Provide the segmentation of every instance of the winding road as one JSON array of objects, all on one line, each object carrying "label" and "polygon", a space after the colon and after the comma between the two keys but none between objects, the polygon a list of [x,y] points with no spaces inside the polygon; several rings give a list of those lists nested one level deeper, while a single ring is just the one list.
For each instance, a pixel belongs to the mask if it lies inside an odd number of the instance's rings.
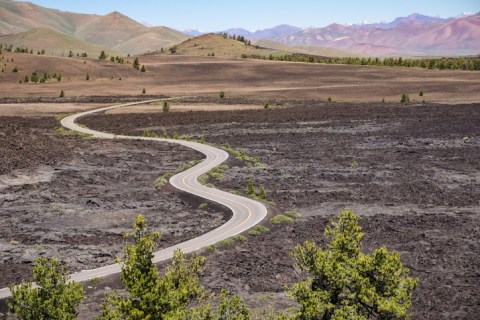
[{"label": "winding road", "polygon": [[[221,204],[227,206],[233,213],[232,218],[221,226],[196,238],[187,241],[155,252],[153,261],[156,263],[173,258],[174,250],[179,249],[186,253],[190,253],[241,233],[261,222],[267,216],[267,208],[262,204],[253,200],[202,185],[196,179],[228,159],[228,153],[220,149],[207,145],[190,141],[143,137],[118,135],[96,131],[77,125],[76,120],[84,116],[107,111],[112,109],[154,102],[160,100],[151,100],[102,108],[80,113],[66,117],[61,122],[63,127],[90,135],[97,138],[112,139],[147,140],[179,144],[201,152],[205,155],[205,159],[197,165],[170,178],[170,183],[175,187],[181,190]],[[84,282],[95,278],[99,278],[114,274],[120,273],[122,267],[118,263],[94,269],[82,271],[71,275],[70,280],[78,282]],[[11,297],[9,288],[2,288],[0,292],[0,299]]]}]

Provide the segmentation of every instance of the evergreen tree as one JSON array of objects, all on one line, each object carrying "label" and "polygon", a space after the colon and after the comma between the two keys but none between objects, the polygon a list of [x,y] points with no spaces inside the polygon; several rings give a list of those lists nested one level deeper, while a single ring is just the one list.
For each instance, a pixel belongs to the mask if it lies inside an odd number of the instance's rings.
[{"label": "evergreen tree", "polygon": [[175,251],[172,263],[166,267],[166,273],[161,277],[152,261],[154,252],[158,247],[157,241],[161,235],[157,232],[148,232],[144,217],[140,215],[136,219],[133,232],[127,236],[133,238],[133,243],[127,244],[125,251],[125,256],[122,266],[121,277],[128,295],[108,295],[103,307],[101,319],[182,319],[176,315],[186,314],[191,301],[200,297],[203,293],[198,276],[204,265],[206,258],[196,255],[189,259],[179,250]]},{"label": "evergreen tree", "polygon": [[138,58],[135,58],[135,59],[132,66],[133,66],[134,69],[139,70],[140,66],[140,64]]},{"label": "evergreen tree", "polygon": [[141,72],[146,72],[146,70],[145,65],[142,65],[141,70]]},{"label": "evergreen tree", "polygon": [[298,245],[292,252],[292,256],[300,270],[307,272],[310,276],[306,281],[295,284],[291,289],[290,294],[300,305],[300,309],[297,315],[297,319],[405,319],[409,318],[408,309],[411,305],[413,291],[418,280],[409,277],[409,270],[404,267],[397,252],[390,252],[384,247],[375,250],[370,254],[366,254],[361,251],[361,244],[364,234],[358,223],[360,218],[351,211],[346,210],[341,213],[338,219],[326,228],[325,234],[330,240],[325,249],[317,247],[315,243],[307,241],[302,245]]},{"label": "evergreen tree", "polygon": [[36,283],[37,287],[34,288],[32,283],[30,282],[17,286],[11,286],[12,300],[8,302],[8,306],[11,313],[15,314],[20,319],[30,320],[33,319],[76,319],[77,313],[75,309],[83,299],[84,295],[83,291],[83,287],[80,283],[70,282],[69,277],[65,275],[65,269],[58,261],[53,259],[40,258],[36,260],[33,270],[33,279]]},{"label": "evergreen tree", "polygon": [[106,52],[102,50],[99,56],[99,60],[105,60],[107,57],[106,53],[104,53]]},{"label": "evergreen tree", "polygon": [[250,177],[248,182],[247,189],[247,195],[252,196],[256,196],[255,190],[254,181],[252,177]]}]

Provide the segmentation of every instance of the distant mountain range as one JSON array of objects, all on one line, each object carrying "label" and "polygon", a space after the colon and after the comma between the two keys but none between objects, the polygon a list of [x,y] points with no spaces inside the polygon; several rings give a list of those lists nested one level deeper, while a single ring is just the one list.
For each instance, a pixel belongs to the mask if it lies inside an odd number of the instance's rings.
[{"label": "distant mountain range", "polygon": [[[275,48],[283,48],[287,45],[293,48],[302,48],[302,52],[319,52],[316,47],[335,49],[326,51],[320,48],[320,52],[375,56],[426,55],[475,55],[480,53],[480,13],[472,15],[446,19],[416,14],[399,18],[387,23],[369,23],[349,25],[334,24],[321,28],[304,29],[286,24],[253,32],[240,28],[221,31],[230,34],[241,35],[260,45]],[[118,12],[113,12],[104,16],[99,15],[71,13],[42,7],[28,2],[19,2],[11,0],[0,0],[0,42],[37,48],[39,37],[53,38],[58,40],[46,41],[52,48],[44,48],[57,52],[63,52],[68,44],[68,49],[76,51],[87,50],[93,51],[104,47],[114,52],[137,54],[169,47],[182,42],[189,38],[199,36],[204,33],[194,30],[180,32],[167,27],[149,27],[137,22]],[[52,49],[58,43],[59,48]]]},{"label": "distant mountain range", "polygon": [[[113,12],[104,16],[89,14],[79,14],[44,8],[28,2],[18,2],[10,0],[0,0],[0,36],[24,32],[39,28],[48,28],[58,33],[70,36],[100,46],[109,48],[117,52],[136,54],[171,46],[187,39],[188,35],[166,27],[147,27],[118,12]],[[2,43],[2,37],[0,37],[0,43]]]}]

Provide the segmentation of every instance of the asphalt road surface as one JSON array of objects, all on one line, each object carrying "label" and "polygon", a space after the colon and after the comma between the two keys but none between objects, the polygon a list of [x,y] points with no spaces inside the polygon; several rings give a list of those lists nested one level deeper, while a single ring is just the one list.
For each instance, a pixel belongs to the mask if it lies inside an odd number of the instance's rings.
[{"label": "asphalt road surface", "polygon": [[[92,135],[97,138],[110,139],[148,140],[166,143],[176,143],[197,150],[205,155],[205,159],[195,166],[172,177],[169,182],[175,187],[181,190],[221,204],[227,206],[233,213],[232,218],[220,227],[198,237],[176,245],[155,252],[153,262],[155,263],[171,259],[175,250],[180,249],[185,253],[190,253],[241,233],[261,222],[267,216],[267,210],[265,206],[257,201],[202,185],[197,181],[198,177],[227,160],[228,153],[220,149],[207,145],[190,141],[156,138],[115,135],[93,130],[79,126],[74,122],[79,118],[86,115],[102,112],[112,109],[143,104],[155,101],[141,101],[143,102],[132,103],[92,110],[69,116],[63,119],[61,123],[65,128]],[[122,270],[119,263],[94,269],[82,271],[71,275],[70,280],[80,282],[84,282],[95,278],[99,278],[118,273]],[[0,289],[0,299],[10,297],[11,293],[8,288]]]}]

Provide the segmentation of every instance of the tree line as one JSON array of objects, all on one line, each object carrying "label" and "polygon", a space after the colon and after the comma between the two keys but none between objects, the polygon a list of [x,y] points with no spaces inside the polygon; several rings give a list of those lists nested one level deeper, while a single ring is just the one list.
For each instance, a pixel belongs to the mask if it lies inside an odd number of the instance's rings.
[{"label": "tree line", "polygon": [[416,59],[412,58],[373,58],[345,57],[341,58],[323,57],[304,54],[278,55],[269,54],[269,56],[261,55],[252,55],[242,54],[242,58],[281,61],[330,64],[336,64],[373,66],[388,67],[414,67],[428,69],[451,70],[457,70],[480,71],[480,57],[443,58],[420,58]]}]

